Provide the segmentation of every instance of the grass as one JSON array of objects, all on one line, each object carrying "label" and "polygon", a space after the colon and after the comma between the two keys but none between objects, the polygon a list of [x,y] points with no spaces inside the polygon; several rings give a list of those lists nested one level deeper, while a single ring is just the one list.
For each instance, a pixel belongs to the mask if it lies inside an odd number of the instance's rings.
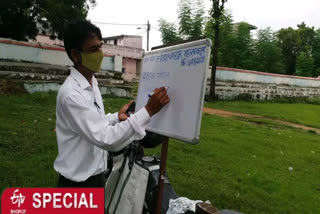
[{"label": "grass", "polygon": [[[0,96],[0,178],[0,191],[2,192],[4,188],[11,187],[55,187],[58,177],[53,168],[53,162],[57,155],[56,135],[54,131],[55,127],[55,115],[56,93],[37,93],[32,95],[12,96]],[[107,98],[109,105],[105,105],[105,112],[113,112],[118,111],[119,107],[127,103],[130,99]]]},{"label": "grass", "polygon": [[[319,155],[320,149],[319,135],[301,131],[281,126],[275,128],[273,123],[261,126],[241,121],[204,114],[202,124],[201,139],[199,144],[195,146],[188,145],[171,140],[169,146],[169,155],[167,163],[168,172],[171,181],[180,196],[186,196],[194,199],[209,200],[217,207],[221,209],[227,208],[248,213],[320,213],[320,159]],[[159,153],[159,149],[155,149],[149,153]],[[289,171],[288,167],[293,167],[293,171]]]},{"label": "grass", "polygon": [[262,103],[254,102],[232,101],[218,101],[213,103],[206,103],[205,107],[213,108],[230,111],[250,114],[254,114],[279,119],[316,128],[320,128],[320,105],[299,103],[290,104],[286,103]]},{"label": "grass", "polygon": [[[309,132],[302,131],[270,122],[248,121],[226,118],[204,114],[202,122],[201,137],[198,145],[191,145],[170,139],[167,165],[167,169],[170,180],[178,194],[192,199],[209,200],[220,209],[231,209],[247,213],[288,213],[292,214],[309,213],[320,213],[320,142],[319,135]],[[53,168],[53,162],[57,154],[55,134],[53,130],[55,126],[55,93],[38,93],[31,95],[0,97],[0,186],[1,191],[8,187],[54,187],[58,178]],[[115,111],[130,100],[129,99],[105,98],[105,111]],[[145,150],[149,154],[159,154],[161,148]],[[294,109],[301,104],[291,104]],[[293,167],[292,172],[287,169]]]}]

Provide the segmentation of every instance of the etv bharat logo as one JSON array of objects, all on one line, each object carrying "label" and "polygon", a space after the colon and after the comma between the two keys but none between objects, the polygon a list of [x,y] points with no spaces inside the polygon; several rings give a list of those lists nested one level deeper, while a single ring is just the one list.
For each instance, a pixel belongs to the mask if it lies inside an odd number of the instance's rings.
[{"label": "etv bharat logo", "polygon": [[13,195],[10,199],[12,203],[13,204],[17,204],[18,202],[18,207],[20,207],[20,205],[24,203],[25,199],[25,195],[24,197],[21,193],[18,195],[19,190],[17,188],[13,193]]}]

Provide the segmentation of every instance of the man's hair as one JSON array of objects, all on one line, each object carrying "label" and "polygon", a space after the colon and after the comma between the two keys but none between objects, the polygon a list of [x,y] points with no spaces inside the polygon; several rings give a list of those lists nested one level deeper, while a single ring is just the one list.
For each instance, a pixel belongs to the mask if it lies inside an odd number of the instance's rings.
[{"label": "man's hair", "polygon": [[73,61],[71,57],[71,51],[72,49],[76,49],[80,51],[82,51],[82,47],[86,39],[91,38],[92,34],[96,34],[101,41],[102,37],[100,29],[94,25],[89,21],[82,19],[80,20],[75,20],[70,22],[65,25],[64,34],[64,43],[65,49],[70,59]]}]

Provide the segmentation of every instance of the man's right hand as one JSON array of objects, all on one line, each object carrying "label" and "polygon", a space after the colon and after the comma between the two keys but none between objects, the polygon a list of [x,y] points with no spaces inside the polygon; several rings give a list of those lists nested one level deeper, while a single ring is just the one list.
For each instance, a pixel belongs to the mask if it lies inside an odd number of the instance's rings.
[{"label": "man's right hand", "polygon": [[151,117],[158,112],[167,104],[170,102],[170,99],[167,94],[165,87],[155,89],[153,94],[149,99],[147,104],[145,107],[150,116]]}]

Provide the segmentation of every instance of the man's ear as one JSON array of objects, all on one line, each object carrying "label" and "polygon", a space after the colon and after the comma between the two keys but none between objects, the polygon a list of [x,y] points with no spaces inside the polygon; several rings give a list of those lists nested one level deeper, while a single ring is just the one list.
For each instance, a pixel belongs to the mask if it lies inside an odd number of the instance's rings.
[{"label": "man's ear", "polygon": [[74,49],[71,50],[71,55],[72,61],[76,64],[81,64],[82,61],[81,56],[78,50]]}]

